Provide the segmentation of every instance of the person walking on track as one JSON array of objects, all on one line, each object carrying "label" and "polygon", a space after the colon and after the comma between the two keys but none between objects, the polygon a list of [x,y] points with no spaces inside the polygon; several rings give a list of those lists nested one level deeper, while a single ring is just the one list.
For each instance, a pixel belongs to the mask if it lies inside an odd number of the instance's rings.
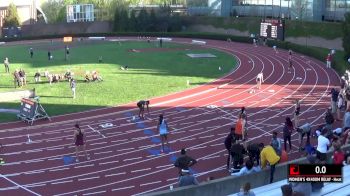
[{"label": "person walking on track", "polygon": [[225,144],[225,148],[226,148],[228,152],[227,163],[227,170],[230,170],[231,156],[231,149],[233,141],[234,139],[235,141],[235,128],[233,127],[231,127],[230,132],[225,139],[224,144]]},{"label": "person walking on track", "polygon": [[191,167],[197,163],[197,161],[191,157],[187,155],[186,154],[186,149],[184,148],[182,149],[181,150],[181,156],[177,158],[174,164],[174,166],[178,168],[179,169],[179,173],[180,177],[182,175],[181,171],[184,170],[189,170],[190,168]]},{"label": "person walking on track", "polygon": [[168,135],[169,128],[167,123],[164,118],[163,114],[160,114],[159,117],[159,122],[157,128],[158,132],[159,130],[162,145],[161,152],[161,153],[165,152],[164,145],[165,141],[169,150],[170,148],[168,141],[167,135]]},{"label": "person walking on track", "polygon": [[284,149],[287,153],[287,140],[289,143],[290,150],[292,149],[291,138],[292,132],[294,128],[293,124],[290,118],[291,117],[286,117],[284,126],[283,131],[284,145]]},{"label": "person walking on track", "polygon": [[144,112],[146,106],[147,108],[147,112],[149,115],[149,107],[150,101],[148,100],[144,101],[146,100],[140,100],[137,104],[138,109],[139,107],[139,117],[140,119],[144,119]]},{"label": "person walking on track", "polygon": [[75,126],[76,130],[74,132],[74,140],[76,152],[76,162],[79,162],[79,155],[78,157],[79,151],[83,150],[83,151],[85,155],[87,160],[90,160],[90,158],[87,153],[86,150],[86,137],[83,130],[81,129],[79,124],[75,124]]}]

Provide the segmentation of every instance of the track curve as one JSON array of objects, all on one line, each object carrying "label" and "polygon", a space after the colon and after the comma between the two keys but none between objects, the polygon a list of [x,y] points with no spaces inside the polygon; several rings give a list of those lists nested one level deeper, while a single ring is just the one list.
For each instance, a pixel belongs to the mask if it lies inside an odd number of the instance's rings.
[{"label": "track curve", "polygon": [[[281,131],[285,116],[292,116],[294,107],[292,102],[296,98],[302,99],[301,124],[309,122],[314,126],[323,122],[323,114],[329,103],[328,93],[332,87],[339,86],[340,77],[331,69],[327,69],[323,62],[298,54],[294,54],[294,67],[292,72],[288,73],[287,66],[288,52],[280,49],[278,55],[271,48],[247,44],[208,40],[206,46],[227,52],[235,56],[239,61],[239,66],[229,74],[208,84],[176,93],[151,99],[151,119],[135,122],[130,118],[137,113],[134,102],[120,106],[54,117],[52,123],[39,122],[36,126],[26,127],[20,123],[8,123],[0,124],[0,143],[4,143],[5,149],[0,156],[5,158],[7,163],[0,167],[0,193],[6,195],[75,195],[131,195],[166,189],[171,185],[177,183],[177,171],[172,164],[181,148],[185,147],[189,150],[188,154],[199,161],[193,168],[200,182],[210,176],[217,178],[229,175],[226,169],[226,152],[223,142],[236,117],[238,110],[243,106],[247,107],[248,118],[249,142],[270,142],[272,130]],[[74,146],[72,146],[72,123],[79,120],[86,131],[88,140],[87,148],[92,160],[83,160],[79,163],[64,165],[62,159],[64,155],[74,156]],[[163,112],[171,129],[169,136],[171,150],[167,153],[159,154],[160,147],[159,138],[156,130],[157,116]],[[265,82],[257,93],[249,93],[255,86],[255,77],[260,72],[264,72]],[[289,154],[290,160],[299,156],[298,146],[294,144],[293,149]],[[191,40],[176,38],[175,42],[190,44]],[[29,144],[25,142],[29,133],[33,142]],[[114,126],[104,128],[99,125],[109,123]],[[298,139],[294,132],[292,142]],[[102,137],[97,131],[101,132],[106,138]]]}]

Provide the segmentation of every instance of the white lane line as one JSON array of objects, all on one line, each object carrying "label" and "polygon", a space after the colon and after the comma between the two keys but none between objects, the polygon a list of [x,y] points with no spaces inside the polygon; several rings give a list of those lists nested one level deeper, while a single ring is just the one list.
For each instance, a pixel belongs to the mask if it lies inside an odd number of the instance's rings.
[{"label": "white lane line", "polygon": [[[219,155],[215,156],[213,156],[205,158],[200,159],[202,160],[206,160],[215,158],[219,158],[221,156]],[[198,160],[199,160],[199,159],[198,158]]]},{"label": "white lane line", "polygon": [[71,169],[67,167],[67,168],[53,169],[48,170],[51,172],[52,172],[66,170]]},{"label": "white lane line", "polygon": [[[21,152],[15,152],[11,153],[6,153],[6,155],[17,155],[23,153]],[[6,145],[5,144],[5,146],[6,146]]]},{"label": "white lane line", "polygon": [[34,174],[43,173],[46,171],[31,171],[29,172],[28,172],[23,173],[27,175]]},{"label": "white lane line", "polygon": [[172,178],[165,180],[168,181],[172,181],[180,179],[177,177],[173,178]]},{"label": "white lane line", "polygon": [[45,149],[49,151],[54,150],[60,150],[65,148],[63,147],[60,147],[56,148],[47,148]]},{"label": "white lane line", "polygon": [[135,170],[131,171],[131,173],[135,173],[138,172],[151,170],[151,168],[144,168],[146,169]]},{"label": "white lane line", "polygon": [[228,133],[218,133],[217,135],[219,136],[228,135]]},{"label": "white lane line", "polygon": [[180,125],[184,125],[193,124],[193,122],[187,122],[183,123],[180,123]]},{"label": "white lane line", "polygon": [[99,165],[103,165],[113,163],[118,163],[120,161],[117,160],[115,161],[111,161],[107,162],[99,163]]},{"label": "white lane line", "polygon": [[26,187],[32,187],[30,188],[34,187],[38,187],[45,186],[47,185],[44,183],[42,184],[29,185]]},{"label": "white lane line", "polygon": [[190,138],[186,139],[181,139],[178,141],[188,141],[195,140],[195,138]]},{"label": "white lane line", "polygon": [[142,148],[151,148],[157,145],[155,144],[150,144],[152,145],[148,145],[137,147],[141,149]]},{"label": "white lane line", "polygon": [[94,176],[96,177],[83,178],[77,180],[79,181],[84,181],[92,179],[101,178],[99,176]]},{"label": "white lane line", "polygon": [[140,187],[153,184],[161,183],[163,181],[153,181],[155,182],[143,183],[145,184],[140,184]]},{"label": "white lane line", "polygon": [[219,144],[215,144],[209,145],[212,147],[218,146],[222,146],[224,144],[221,143],[217,143]]},{"label": "white lane line", "polygon": [[189,132],[201,130],[205,128],[203,127],[199,128],[193,129],[188,130],[191,131]]},{"label": "white lane line", "polygon": [[121,149],[117,150],[118,152],[123,151],[129,151],[135,149],[133,148],[124,148],[126,149]]},{"label": "white lane line", "polygon": [[104,142],[94,143],[89,144],[89,146],[99,145],[102,144],[106,144],[107,142],[105,140]]},{"label": "white lane line", "polygon": [[89,165],[75,166],[74,168],[78,169],[77,168],[90,167],[95,165],[93,164],[89,164]]},{"label": "white lane line", "polygon": [[104,152],[100,152],[94,153],[94,155],[103,154],[110,153],[114,151],[106,151]]},{"label": "white lane line", "polygon": [[50,183],[53,185],[57,184],[70,183],[74,181],[72,180],[68,180],[66,181],[54,182]]},{"label": "white lane line", "polygon": [[126,174],[126,172],[120,172],[122,173],[118,173],[105,175],[105,177],[109,177],[113,176],[122,175]]},{"label": "white lane line", "polygon": [[87,125],[92,131],[97,133],[103,137],[104,138],[106,138],[106,136],[105,136],[99,131],[94,129],[89,125]]},{"label": "white lane line", "polygon": [[142,157],[136,157],[134,158],[125,159],[122,161],[128,161],[133,160],[142,159]]},{"label": "white lane line", "polygon": [[177,131],[170,133],[173,134],[177,134],[187,132],[184,130],[182,131]]},{"label": "white lane line", "polygon": [[1,173],[0,176],[1,177],[13,184],[25,190],[26,191],[27,191],[37,196],[41,196],[41,195],[25,187],[24,187],[21,185],[13,181],[5,176],[4,177]]},{"label": "white lane line", "polygon": [[52,160],[57,160],[62,159],[62,157],[58,157],[56,158],[51,158],[47,159],[51,161]]},{"label": "white lane line", "polygon": [[107,192],[105,191],[97,191],[99,192],[95,192],[87,193],[83,194],[83,196],[90,195],[99,194]]},{"label": "white lane line", "polygon": [[31,153],[38,152],[42,152],[44,150],[38,149],[36,150],[28,150],[24,152],[27,153]]},{"label": "white lane line", "polygon": [[158,166],[155,168],[159,169],[160,168],[173,166],[173,164],[168,164],[166,165]]},{"label": "white lane line", "polygon": [[35,163],[40,162],[45,160],[30,160],[28,161],[24,161],[24,163]]},{"label": "white lane line", "polygon": [[8,166],[11,165],[17,165],[23,163],[21,162],[15,162],[11,163],[5,163],[4,165]]},{"label": "white lane line", "polygon": [[111,191],[115,191],[127,189],[133,188],[136,186],[127,186],[129,187],[124,187],[112,189]]},{"label": "white lane line", "polygon": [[51,142],[63,140],[63,138],[58,138],[56,139],[50,139],[44,140],[47,142]]},{"label": "white lane line", "polygon": [[210,138],[208,137],[213,137],[215,135],[207,135],[209,136],[205,136],[199,137],[199,139]]}]

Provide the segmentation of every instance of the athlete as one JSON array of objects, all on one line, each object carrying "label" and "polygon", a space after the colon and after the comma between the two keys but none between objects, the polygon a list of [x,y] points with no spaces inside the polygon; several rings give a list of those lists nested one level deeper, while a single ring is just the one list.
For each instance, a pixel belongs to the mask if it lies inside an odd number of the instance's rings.
[{"label": "athlete", "polygon": [[167,137],[169,128],[167,123],[164,118],[163,114],[162,114],[160,115],[159,116],[159,122],[157,126],[157,129],[159,132],[162,144],[162,147],[161,152],[162,152],[166,151],[164,149],[164,143],[166,142],[168,149],[170,148]]},{"label": "athlete", "polygon": [[142,100],[137,103],[137,107],[139,108],[139,118],[144,119],[144,110],[146,106],[147,108],[147,112],[149,115],[149,107],[150,101],[148,100],[144,101],[146,100]]},{"label": "athlete", "polygon": [[86,151],[86,144],[85,137],[86,139],[83,129],[82,131],[78,123],[74,125],[76,129],[74,132],[74,140],[76,151],[76,162],[79,162],[79,158],[78,154],[81,149],[83,150],[87,160],[91,160],[90,159]]},{"label": "athlete", "polygon": [[257,87],[260,91],[261,85],[264,81],[263,77],[263,73],[261,72],[257,75],[256,79],[257,85]]}]

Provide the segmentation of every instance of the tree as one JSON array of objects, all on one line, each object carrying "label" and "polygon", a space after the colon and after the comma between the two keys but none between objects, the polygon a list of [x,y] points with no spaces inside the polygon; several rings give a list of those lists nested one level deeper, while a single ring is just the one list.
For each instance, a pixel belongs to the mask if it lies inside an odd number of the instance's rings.
[{"label": "tree", "polygon": [[350,12],[349,12],[345,14],[345,19],[343,23],[342,22],[343,34],[343,46],[345,54],[345,58],[347,59],[350,58]]},{"label": "tree", "polygon": [[136,25],[137,29],[135,30],[139,31],[144,32],[148,29],[149,21],[149,15],[145,8],[142,8],[140,11],[140,12],[137,18],[137,27]]},{"label": "tree", "polygon": [[62,13],[66,11],[63,11],[64,8],[65,10],[66,3],[65,1],[61,0],[48,0],[43,3],[41,7],[47,18],[49,24],[50,23],[55,23],[62,19]]},{"label": "tree", "polygon": [[7,14],[4,20],[4,26],[7,27],[15,26],[19,26],[20,24],[19,16],[18,15],[16,6],[12,3],[10,3],[8,8],[7,10]]},{"label": "tree", "polygon": [[132,32],[136,32],[137,19],[136,18],[135,11],[131,11],[128,25],[128,30]]},{"label": "tree", "polygon": [[304,19],[304,17],[306,17],[308,2],[308,0],[295,0],[293,1],[292,2],[291,8],[292,10],[292,15],[293,15],[299,19],[300,20]]}]

